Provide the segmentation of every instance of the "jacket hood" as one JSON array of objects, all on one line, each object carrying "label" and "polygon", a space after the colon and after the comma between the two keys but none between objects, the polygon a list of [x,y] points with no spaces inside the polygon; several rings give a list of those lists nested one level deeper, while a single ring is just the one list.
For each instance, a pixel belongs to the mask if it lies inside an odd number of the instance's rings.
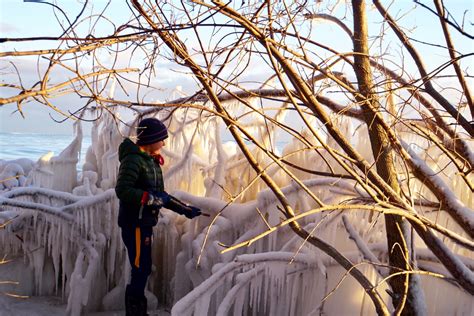
[{"label": "jacket hood", "polygon": [[139,146],[134,143],[128,138],[126,138],[121,144],[119,147],[118,153],[119,157],[119,161],[122,161],[126,156],[134,154],[139,155],[146,157],[151,158],[151,157],[140,149]]}]

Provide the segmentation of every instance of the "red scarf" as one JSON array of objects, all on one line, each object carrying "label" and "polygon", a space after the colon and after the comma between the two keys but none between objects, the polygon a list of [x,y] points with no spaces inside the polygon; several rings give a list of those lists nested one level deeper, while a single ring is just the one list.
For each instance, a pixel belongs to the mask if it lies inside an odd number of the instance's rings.
[{"label": "red scarf", "polygon": [[162,156],[159,154],[155,155],[152,155],[153,158],[155,162],[159,164],[160,166],[164,165],[164,160],[163,156]]}]

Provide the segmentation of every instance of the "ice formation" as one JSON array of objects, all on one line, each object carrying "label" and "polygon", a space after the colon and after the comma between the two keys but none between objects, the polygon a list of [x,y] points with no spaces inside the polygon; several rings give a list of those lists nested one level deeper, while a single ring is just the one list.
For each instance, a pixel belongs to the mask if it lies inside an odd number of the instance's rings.
[{"label": "ice formation", "polygon": [[[282,222],[276,198],[257,177],[234,142],[223,142],[221,123],[214,118],[204,119],[190,109],[167,116],[164,110],[157,113],[169,125],[170,138],[164,151],[166,162],[164,169],[166,189],[181,199],[197,206],[210,215],[190,221],[164,209],[154,232],[153,271],[148,283],[147,294],[151,307],[161,304],[171,306],[173,315],[318,315],[375,314],[374,308],[361,286],[332,259],[294,234],[287,225],[239,249],[223,253],[224,245],[231,246],[250,239]],[[8,223],[0,232],[3,260],[13,260],[0,266],[0,279],[19,280],[19,285],[1,285],[1,291],[29,295],[60,295],[66,303],[69,315],[79,315],[85,311],[123,309],[124,289],[129,277],[129,265],[116,221],[118,202],[113,189],[118,168],[117,149],[124,135],[133,136],[134,119],[119,129],[111,115],[105,115],[95,123],[92,132],[92,146],[87,149],[86,160],[78,176],[76,170],[82,136],[80,124],[75,125],[75,139],[59,156],[45,155],[35,163],[22,160],[0,163],[1,192],[0,199],[0,225]],[[316,212],[300,219],[299,223],[309,231],[333,245],[352,261],[361,263],[360,269],[384,293],[387,286],[383,280],[388,271],[367,262],[387,262],[383,219],[365,210],[344,212]],[[474,311],[473,297],[446,280],[429,276],[422,276],[429,314],[464,314]],[[331,178],[313,175],[289,168],[309,189],[326,203],[336,204],[353,199],[362,199],[368,196],[352,180]],[[317,204],[258,148],[253,148],[253,154],[273,177],[293,206],[301,214],[315,208]],[[292,139],[282,150],[288,161],[320,171],[329,170],[320,155],[331,161],[323,150],[302,151],[302,143]],[[452,203],[473,206],[473,197],[461,183],[449,183],[449,169],[439,173],[438,184],[462,197],[463,201],[453,199]],[[248,126],[255,138],[270,147],[277,138],[276,130],[268,129],[259,117],[248,117]],[[368,152],[369,144],[362,128],[353,129],[351,120],[341,119],[340,124],[362,152]],[[416,240],[419,265],[449,275],[420,241]],[[472,253],[452,247],[468,274],[472,274],[474,263]],[[432,168],[445,165],[431,157],[441,157],[434,148],[428,148],[421,167]],[[457,226],[445,215],[429,214],[428,209],[420,208],[428,216],[438,216],[437,222],[455,230]],[[283,111],[276,114],[276,119],[285,120]],[[302,131],[308,139],[314,137],[310,132]],[[421,185],[413,180],[413,191]],[[451,292],[448,304],[445,294],[447,290]],[[472,212],[464,217],[472,222]],[[329,143],[334,141],[321,136]]]}]

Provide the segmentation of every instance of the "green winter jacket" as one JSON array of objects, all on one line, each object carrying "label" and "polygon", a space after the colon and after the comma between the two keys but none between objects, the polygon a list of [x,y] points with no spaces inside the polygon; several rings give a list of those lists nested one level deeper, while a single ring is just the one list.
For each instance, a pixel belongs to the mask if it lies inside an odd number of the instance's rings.
[{"label": "green winter jacket", "polygon": [[[118,223],[120,227],[129,226],[127,227],[152,226],[156,225],[159,211],[156,207],[147,206],[146,203],[142,206],[142,198],[145,192],[164,192],[164,185],[161,167],[150,155],[144,152],[134,143],[130,139],[126,138],[119,147],[119,156],[120,166],[115,190],[116,194],[120,201]],[[142,216],[139,220],[139,214],[142,207]]]}]

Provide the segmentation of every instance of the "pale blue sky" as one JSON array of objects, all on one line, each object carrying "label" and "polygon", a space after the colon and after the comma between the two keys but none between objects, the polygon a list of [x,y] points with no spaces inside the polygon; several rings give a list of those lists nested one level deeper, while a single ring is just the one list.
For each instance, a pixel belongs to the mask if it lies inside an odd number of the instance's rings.
[{"label": "pale blue sky", "polygon": [[[0,37],[27,37],[50,36],[59,36],[62,32],[55,17],[51,5],[36,3],[26,3],[21,0],[0,0]],[[13,113],[17,107],[12,104],[0,108],[0,132],[48,133],[55,134],[72,134],[72,124],[70,120],[64,123],[58,124],[52,120],[51,116],[58,120],[63,119],[60,115],[40,104],[33,102],[24,105],[25,118],[22,118],[18,112]],[[58,44],[52,41],[37,41],[24,43],[10,43],[0,44],[1,51],[42,49],[53,48]],[[78,0],[60,0],[55,2],[68,14],[69,19],[74,19],[82,7]],[[31,74],[30,82],[36,82],[37,78],[36,69],[37,65],[36,58],[23,57],[18,67],[26,73]],[[128,12],[121,18],[125,22],[128,17],[129,9],[125,5],[124,1],[113,1],[106,12],[113,12],[115,16],[121,16],[120,11]],[[99,12],[107,5],[108,1],[100,0],[88,1],[93,4],[93,8],[88,9],[83,16],[88,16],[87,12]],[[53,102],[68,103],[78,101],[67,97],[62,99],[53,99]],[[65,21],[64,15],[58,14],[60,20]],[[103,31],[110,32],[111,28]],[[5,63],[1,63],[2,68]]]},{"label": "pale blue sky", "polygon": [[[45,4],[31,3],[25,3],[21,0],[0,0],[0,37],[18,37],[57,36],[62,33],[55,18],[51,6]],[[16,107],[11,104],[0,108],[0,132],[27,132],[68,134],[72,133],[71,123],[67,122],[62,124],[55,123],[50,117],[61,119],[59,115],[39,104],[29,103],[24,105],[25,120],[17,113],[13,113]],[[427,22],[431,17],[429,12],[423,11],[425,13],[402,19],[406,26],[416,26],[414,37],[421,40],[438,44],[444,44],[438,34],[439,24],[433,25]],[[463,12],[467,10],[466,21],[467,31],[472,34],[473,1],[463,0],[451,0],[445,1],[457,18],[461,17]],[[130,17],[130,11],[123,1],[112,1],[107,10],[107,16],[112,16],[117,24],[125,23]],[[55,47],[56,43],[52,41],[35,41],[37,42],[0,44],[1,51],[38,49]],[[347,38],[333,26],[325,26],[316,36],[324,42],[330,42],[334,43],[340,41],[342,45],[347,45]],[[37,64],[35,59],[25,56],[18,65],[21,72],[28,73],[28,78],[23,79],[27,82],[36,82],[38,78],[36,71]],[[445,51],[428,46],[417,44],[422,51],[433,68],[439,64],[439,57]],[[57,0],[56,2],[69,16],[73,20],[81,8],[78,0]],[[60,107],[74,109],[80,107],[81,100],[66,97],[53,99]],[[400,10],[405,11],[407,7],[413,7],[414,3],[410,0],[396,0],[389,11],[394,15]],[[473,42],[464,37],[456,43],[458,49],[464,53],[474,52],[474,46]],[[98,13],[107,5],[108,1],[102,0],[88,1],[95,6],[88,8],[83,16],[88,16],[91,12]],[[382,20],[377,12],[369,10],[369,17],[373,17],[374,24],[370,26],[374,33],[378,33],[381,25],[376,22]],[[168,89],[177,84],[172,78],[176,78],[168,72],[166,80],[162,78],[161,85]],[[105,35],[110,33],[112,28],[103,23],[99,31]],[[473,58],[463,61],[463,66],[473,69]],[[89,24],[84,22],[81,35],[87,34]],[[0,67],[5,67],[7,60],[0,60]],[[164,70],[167,64],[163,61],[161,66]],[[64,20],[63,16],[58,13],[59,20]],[[347,19],[346,24],[351,27],[351,21]],[[455,38],[459,38],[458,33],[454,32]],[[189,82],[183,84],[191,84],[193,80],[189,79]],[[431,5],[432,1],[424,1]],[[0,92],[3,97],[6,92]]]}]

